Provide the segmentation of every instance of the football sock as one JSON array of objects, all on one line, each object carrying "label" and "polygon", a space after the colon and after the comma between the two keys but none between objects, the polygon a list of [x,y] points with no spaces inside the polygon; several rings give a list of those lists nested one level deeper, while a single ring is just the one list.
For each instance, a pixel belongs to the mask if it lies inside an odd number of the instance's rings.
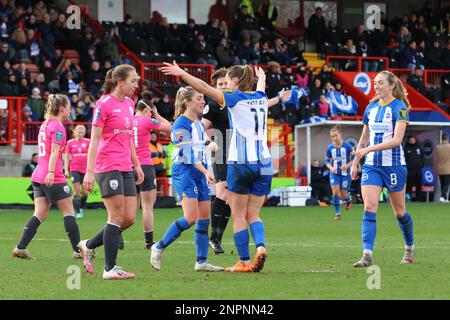
[{"label": "football sock", "polygon": [[170,225],[168,229],[161,240],[155,245],[159,249],[163,249],[167,247],[168,246],[180,236],[182,232],[190,228],[191,226],[188,222],[184,217],[181,217]]},{"label": "football sock", "polygon": [[203,263],[207,261],[208,249],[208,233],[209,219],[205,219],[203,220],[197,220],[196,223],[194,236],[194,240],[196,245],[197,251],[197,263]]},{"label": "football sock", "polygon": [[18,245],[17,246],[18,249],[26,249],[26,248],[36,234],[37,230],[41,223],[40,219],[35,216],[32,216],[28,221],[24,227],[24,230],[22,236]]},{"label": "football sock", "polygon": [[336,215],[340,215],[340,196],[335,196],[334,194],[332,197],[333,207],[334,205]]},{"label": "football sock", "polygon": [[78,196],[74,196],[73,201],[72,199],[73,203],[73,207],[74,207],[76,213],[79,213],[80,212],[81,204],[81,198]]},{"label": "football sock", "polygon": [[264,223],[261,221],[257,221],[250,224],[250,226],[251,234],[255,244],[257,250],[259,246],[265,246],[264,229]]},{"label": "football sock", "polygon": [[223,213],[222,211],[222,216],[219,222],[217,239],[219,243],[221,243],[223,235],[227,226],[231,213],[231,209],[229,205],[226,204],[226,202],[224,202]]},{"label": "football sock", "polygon": [[93,237],[89,239],[86,243],[86,247],[89,249],[94,249],[103,245],[103,241],[105,226]]},{"label": "football sock", "polygon": [[105,257],[105,270],[110,271],[116,265],[116,261],[119,248],[120,234],[120,226],[111,224],[108,222],[104,229],[103,237]]},{"label": "football sock", "polygon": [[218,235],[219,234],[218,229],[220,225],[220,221],[222,218],[223,213],[223,209],[226,204],[223,200],[217,197],[216,197],[213,203],[211,210],[211,231],[210,240],[213,241],[217,241]]},{"label": "football sock", "polygon": [[377,226],[376,223],[376,213],[366,211],[365,210],[363,214],[362,227],[362,232],[363,250],[372,252],[373,250],[375,240],[376,236],[376,230]]},{"label": "football sock", "polygon": [[64,218],[64,224],[66,232],[67,235],[71,243],[74,252],[79,252],[78,244],[80,241],[80,235],[79,228],[74,215],[65,215]]},{"label": "football sock", "polygon": [[397,218],[399,223],[400,228],[402,232],[403,237],[405,241],[406,246],[410,247],[413,246],[414,242],[413,221],[411,217],[407,212],[402,216],[404,217]]},{"label": "football sock", "polygon": [[249,244],[249,236],[248,229],[244,229],[244,230],[234,233],[233,237],[234,237],[235,246],[236,246],[240,259],[243,263],[250,260]]},{"label": "football sock", "polygon": [[153,243],[153,231],[145,231],[144,233],[145,241],[148,245],[149,244]]},{"label": "football sock", "polygon": [[88,196],[81,196],[81,209],[84,209],[88,198]]}]

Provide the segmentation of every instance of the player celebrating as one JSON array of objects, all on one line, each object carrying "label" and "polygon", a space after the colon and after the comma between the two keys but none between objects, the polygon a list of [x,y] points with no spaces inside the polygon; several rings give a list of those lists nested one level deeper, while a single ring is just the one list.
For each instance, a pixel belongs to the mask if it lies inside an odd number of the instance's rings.
[{"label": "player celebrating", "polygon": [[156,108],[150,100],[146,98],[144,93],[144,97],[136,104],[136,114],[134,118],[134,131],[133,135],[136,152],[138,158],[145,176],[143,183],[137,186],[138,198],[142,207],[142,223],[144,231],[145,247],[148,251],[154,243],[153,240],[153,227],[154,223],[153,212],[153,208],[156,198],[156,176],[152,161],[151,153],[147,143],[150,139],[150,134],[152,130],[158,130],[170,132],[171,128],[171,123],[159,115]]},{"label": "player celebrating", "polygon": [[83,218],[84,214],[84,207],[87,201],[88,193],[83,189],[81,197],[81,189],[80,185],[83,181],[86,171],[87,156],[90,140],[86,138],[85,139],[86,129],[84,125],[77,125],[74,130],[74,139],[72,139],[67,142],[64,166],[65,164],[65,176],[71,179],[75,193],[73,200],[73,204],[76,212],[76,218]]},{"label": "player celebrating", "polygon": [[[231,118],[232,135],[229,148],[227,180],[228,188],[228,201],[230,205],[233,218],[234,241],[241,259],[234,266],[224,269],[230,272],[257,272],[261,271],[268,256],[265,248],[264,225],[259,216],[259,212],[270,189],[273,172],[270,153],[267,144],[267,117],[268,109],[265,91],[265,72],[260,68],[256,68],[258,79],[257,92],[251,92],[254,81],[254,74],[251,66],[233,66],[227,70],[227,86],[234,92],[224,92],[207,84],[203,81],[190,75],[173,62],[173,64],[165,63],[162,72],[167,75],[179,76],[196,90],[216,101],[223,107],[227,107]],[[257,248],[253,265],[250,261],[248,225],[250,225],[252,235]]]},{"label": "player celebrating", "polygon": [[[94,249],[104,244],[105,258],[105,267],[103,273],[103,280],[116,280],[133,278],[135,274],[124,270],[116,264],[120,238],[120,232],[130,227],[134,223],[137,208],[136,185],[143,182],[144,176],[133,143],[133,131],[134,101],[129,98],[137,88],[139,78],[134,67],[129,65],[119,65],[109,71],[106,76],[104,88],[105,95],[100,98],[95,108],[91,138],[91,142],[88,152],[87,168],[83,186],[88,192],[92,191],[94,183],[94,172],[108,215],[107,225],[96,235],[88,240],[81,241],[79,245],[87,272],[94,273],[94,268],[92,262],[94,255]],[[133,165],[137,178],[136,182],[133,172]]]},{"label": "player celebrating", "polygon": [[206,140],[206,134],[204,126],[198,118],[203,112],[205,104],[204,97],[189,86],[178,90],[175,103],[176,111],[176,119],[172,128],[172,141],[174,145],[174,153],[172,171],[172,180],[183,208],[184,216],[173,222],[164,235],[162,239],[151,247],[151,264],[155,270],[160,270],[162,252],[186,230],[196,223],[194,238],[197,251],[197,261],[195,265],[195,271],[224,271],[221,267],[215,266],[207,262],[208,250],[208,230],[211,206],[208,183],[214,183],[214,177],[207,171],[205,150]]},{"label": "player celebrating", "polygon": [[[227,108],[221,108],[217,101],[212,100],[206,107],[202,119],[203,124],[208,131],[212,128],[215,129],[212,138],[218,145],[218,152],[213,153],[213,170],[216,183],[216,196],[212,206],[211,223],[211,233],[209,245],[216,254],[224,253],[221,243],[222,237],[227,225],[231,212],[229,205],[227,203],[227,191],[226,187],[227,167],[226,155],[227,153],[227,132],[230,128]],[[226,68],[221,68],[212,75],[212,81],[214,86],[220,90],[228,89],[226,79]],[[269,108],[283,101],[290,99],[291,94],[290,90],[285,91],[284,88],[277,97],[268,100],[268,106]]]},{"label": "player celebrating", "polygon": [[330,131],[330,134],[332,142],[327,149],[325,163],[330,172],[330,184],[332,191],[332,202],[335,209],[335,220],[340,220],[340,201],[342,200],[346,202],[345,210],[348,210],[351,205],[351,197],[348,193],[348,189],[351,183],[350,169],[353,159],[353,149],[351,145],[343,140],[341,128],[339,125],[335,125]]},{"label": "player celebrating", "polygon": [[407,177],[407,171],[403,149],[401,145],[409,118],[409,109],[410,105],[405,88],[400,80],[392,73],[388,71],[381,71],[375,78],[374,84],[375,96],[366,108],[363,121],[364,125],[351,170],[352,179],[357,179],[357,165],[360,160],[365,157],[365,162],[363,166],[361,183],[364,206],[362,225],[363,257],[355,263],[353,267],[367,267],[373,264],[372,254],[376,235],[376,212],[378,208],[379,197],[383,187],[388,188],[391,205],[399,223],[405,243],[405,251],[401,263],[412,263],[415,255],[414,244],[413,220],[406,210],[405,203],[405,185]]},{"label": "player celebrating", "polygon": [[46,114],[44,123],[40,127],[38,138],[39,156],[38,165],[33,173],[31,178],[34,195],[34,199],[35,209],[34,214],[25,225],[23,233],[19,243],[13,252],[13,256],[22,259],[33,259],[27,249],[28,245],[36,234],[38,228],[48,215],[51,204],[54,203],[63,214],[65,229],[72,246],[74,258],[80,258],[79,249],[76,247],[80,239],[79,230],[75,217],[75,211],[71,200],[71,192],[63,172],[62,156],[66,142],[66,131],[62,123],[66,120],[71,110],[70,103],[66,95],[59,94],[53,94],[49,96],[46,106]]}]

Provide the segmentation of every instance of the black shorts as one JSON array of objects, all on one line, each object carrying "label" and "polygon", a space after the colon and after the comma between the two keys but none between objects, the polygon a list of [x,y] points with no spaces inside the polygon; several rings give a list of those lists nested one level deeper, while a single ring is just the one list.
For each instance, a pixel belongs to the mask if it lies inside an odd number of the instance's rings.
[{"label": "black shorts", "polygon": [[32,184],[34,195],[34,199],[41,197],[46,197],[50,202],[55,203],[60,200],[71,197],[72,193],[70,188],[67,183],[54,184],[49,189],[45,184],[41,184],[36,182],[32,182]]},{"label": "black shorts", "polygon": [[154,190],[157,188],[156,181],[156,175],[154,167],[151,165],[143,165],[141,166],[145,176],[144,179],[143,183],[139,185],[137,185],[137,193],[142,192]]},{"label": "black shorts", "polygon": [[96,179],[99,186],[102,198],[114,195],[123,195],[127,197],[136,196],[137,194],[135,181],[133,171],[128,172],[124,172],[116,170],[107,172],[94,174]]},{"label": "black shorts", "polygon": [[212,165],[215,181],[216,179],[216,182],[226,181],[227,179],[227,164],[216,164],[214,161]]},{"label": "black shorts", "polygon": [[78,183],[82,184],[85,176],[85,174],[80,172],[75,171],[71,171],[70,174],[70,176],[72,183]]}]

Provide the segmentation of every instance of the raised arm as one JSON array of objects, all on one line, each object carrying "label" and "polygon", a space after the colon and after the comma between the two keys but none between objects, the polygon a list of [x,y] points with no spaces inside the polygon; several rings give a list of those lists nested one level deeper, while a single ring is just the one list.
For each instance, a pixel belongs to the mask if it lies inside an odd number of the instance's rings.
[{"label": "raised arm", "polygon": [[255,66],[255,75],[256,75],[258,79],[257,84],[257,91],[265,92],[266,86],[266,75],[264,71],[261,67],[257,66]]},{"label": "raised arm", "polygon": [[171,64],[166,62],[162,63],[165,65],[161,69],[164,75],[179,76],[185,82],[195,90],[200,93],[205,95],[219,103],[220,105],[224,105],[224,100],[222,91],[211,86],[202,80],[195,77],[191,75],[179,67],[175,61]]},{"label": "raised arm", "polygon": [[279,103],[288,101],[291,97],[292,92],[290,91],[292,90],[286,90],[283,88],[281,92],[277,95],[279,96],[269,99],[268,100],[268,106],[269,108],[274,106],[278,104]]}]

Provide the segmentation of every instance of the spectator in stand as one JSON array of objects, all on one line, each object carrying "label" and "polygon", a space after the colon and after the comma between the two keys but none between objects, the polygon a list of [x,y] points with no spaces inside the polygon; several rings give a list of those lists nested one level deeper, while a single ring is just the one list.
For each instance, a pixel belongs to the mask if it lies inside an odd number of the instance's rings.
[{"label": "spectator in stand", "polygon": [[118,28],[113,28],[107,32],[105,32],[99,45],[102,49],[102,60],[105,64],[108,59],[113,67],[117,65],[120,64],[120,57],[119,46],[121,39],[119,33]]},{"label": "spectator in stand", "polygon": [[273,61],[268,63],[270,67],[269,71],[267,72],[266,79],[266,92],[268,97],[276,97],[281,90],[283,89],[281,85],[282,73],[279,63]]},{"label": "spectator in stand", "polygon": [[326,64],[324,64],[321,69],[321,70],[317,76],[315,77],[317,78],[322,82],[320,83],[325,84],[329,82],[331,83],[333,78],[333,74],[328,65]]},{"label": "spectator in stand", "polygon": [[270,3],[270,0],[263,0],[263,1],[258,10],[259,20],[259,27],[269,31],[269,34],[273,34],[275,30],[276,25],[276,21],[278,17],[278,12],[277,8],[274,4]]},{"label": "spectator in stand", "polygon": [[266,41],[263,41],[260,50],[260,63],[262,64],[266,64],[271,61],[274,61],[275,59],[275,54],[274,56],[275,50],[272,48],[271,48],[268,40],[264,40]]},{"label": "spectator in stand", "polygon": [[229,19],[228,10],[227,6],[223,4],[223,0],[216,0],[216,3],[210,7],[208,15],[208,20],[217,19],[219,19],[219,21],[224,21],[228,23],[230,22]]},{"label": "spectator in stand", "polygon": [[307,28],[308,40],[316,42],[316,52],[318,52],[320,57],[322,53],[322,47],[326,37],[326,33],[327,29],[325,20],[322,13],[322,7],[317,7],[314,13],[310,18],[308,22],[308,30]]},{"label": "spectator in stand", "polygon": [[100,89],[102,88],[104,79],[105,77],[105,73],[100,68],[100,62],[96,61],[91,62],[91,63],[89,71],[86,72],[85,80],[87,88],[87,89],[93,96],[98,97],[99,97]]},{"label": "spectator in stand", "polygon": [[143,42],[140,36],[140,31],[138,28],[137,24],[135,24],[131,15],[126,15],[125,19],[125,23],[119,28],[120,36],[122,40],[129,49],[133,52],[141,54],[143,49]]},{"label": "spectator in stand", "polygon": [[[9,23],[13,30],[14,29],[23,29],[24,27],[25,22],[28,17],[26,16],[28,15],[23,6],[20,5],[15,8],[14,13],[9,16]],[[14,7],[14,4],[11,6]]]},{"label": "spectator in stand", "polygon": [[275,57],[275,61],[279,62],[282,65],[293,65],[292,61],[287,53],[287,47],[283,42],[283,41],[280,37],[276,37],[274,41],[274,45],[275,53],[274,51]]},{"label": "spectator in stand", "polygon": [[26,97],[30,96],[30,87],[28,82],[26,78],[21,78],[19,82],[19,96]]},{"label": "spectator in stand", "polygon": [[[28,105],[25,105],[22,110],[22,118],[24,122],[30,122],[37,121],[37,119],[32,119],[35,117],[31,109]],[[27,132],[31,130],[26,130],[26,140],[32,140],[30,139],[32,136],[30,132]]]},{"label": "spectator in stand", "polygon": [[96,51],[95,46],[90,46],[87,51],[82,52],[80,58],[80,66],[82,70],[86,72],[86,71],[90,69],[91,67],[92,62],[100,60],[96,53]]},{"label": "spectator in stand", "polygon": [[375,30],[372,35],[368,40],[369,44],[372,47],[374,56],[381,57],[387,56],[386,55],[386,47],[388,43],[389,39],[389,35],[384,24],[380,24],[380,28]]},{"label": "spectator in stand", "polygon": [[80,74],[82,71],[78,65],[73,63],[70,59],[65,59],[60,65],[57,69],[57,71],[59,75],[60,81],[65,78],[65,74],[70,71],[72,74],[72,78],[76,80],[77,82],[80,78]]},{"label": "spectator in stand", "polygon": [[191,47],[193,43],[197,40],[197,35],[198,35],[200,31],[198,25],[197,27],[196,23],[194,19],[188,19],[188,23],[186,28],[184,38],[185,38],[185,42],[189,48]]},{"label": "spectator in stand", "polygon": [[296,81],[296,78],[291,67],[286,67],[283,73],[282,72],[282,77],[280,83],[283,88],[290,88],[295,85]]},{"label": "spectator in stand", "polygon": [[78,94],[80,89],[79,82],[75,79],[74,79],[72,71],[68,71],[64,73],[64,78],[60,78],[60,90],[66,94],[69,95]]},{"label": "spectator in stand", "polygon": [[25,23],[25,29],[28,30],[32,30],[35,32],[39,31],[39,22],[36,18],[36,15],[32,14],[30,14],[28,19]]},{"label": "spectator in stand", "polygon": [[82,54],[86,52],[93,46],[95,50],[96,43],[96,40],[93,33],[91,29],[86,29],[84,34],[81,40],[80,41],[80,50],[81,54]]},{"label": "spectator in stand", "polygon": [[293,36],[289,36],[287,42],[287,50],[286,52],[293,64],[302,65],[306,65],[306,62],[303,57],[302,53],[299,48],[298,43],[295,37]]},{"label": "spectator in stand", "polygon": [[251,45],[250,41],[244,39],[243,43],[238,46],[237,51],[237,56],[239,60],[239,64],[243,65],[250,64],[258,64],[258,57],[254,47]]},{"label": "spectator in stand", "polygon": [[367,41],[367,33],[363,24],[360,24],[353,32],[352,36],[351,37],[354,43],[359,43],[357,42],[361,39],[363,39]]},{"label": "spectator in stand", "polygon": [[252,0],[242,0],[240,4],[239,5],[239,9],[243,7],[244,6],[246,6],[249,14],[252,18],[255,18],[255,15],[253,7]]},{"label": "spectator in stand", "polygon": [[16,75],[18,80],[25,79],[30,82],[31,80],[31,75],[29,71],[28,72],[27,64],[23,62],[22,61],[16,71]]},{"label": "spectator in stand", "polygon": [[0,96],[19,96],[19,86],[16,79],[16,75],[13,73],[8,76],[8,80],[5,84],[5,82],[0,83]]},{"label": "spectator in stand", "polygon": [[158,112],[161,116],[169,121],[173,121],[174,111],[175,111],[173,103],[171,102],[170,97],[168,94],[164,94],[162,98],[156,103],[156,107]]},{"label": "spectator in stand", "polygon": [[426,49],[427,68],[430,69],[443,69],[444,65],[444,58],[442,49],[440,47],[440,43],[438,39],[434,39],[432,47],[427,50]]},{"label": "spectator in stand", "polygon": [[55,26],[51,21],[49,14],[45,13],[47,14],[44,14],[42,19],[39,24],[39,34],[41,35],[42,41],[43,44],[45,48],[45,52],[49,55],[48,59],[49,57],[53,62],[56,58],[56,54],[55,45],[56,37]]},{"label": "spectator in stand", "polygon": [[33,13],[36,17],[36,19],[40,21],[43,20],[45,15],[48,14],[48,11],[43,0],[39,0],[35,5],[33,8]]},{"label": "spectator in stand", "polygon": [[26,165],[25,166],[22,173],[22,177],[31,177],[32,174],[36,168],[36,167],[38,164],[38,153],[33,153],[32,155],[31,162]]},{"label": "spectator in stand", "polygon": [[331,193],[327,175],[328,169],[324,166],[320,166],[320,162],[317,160],[313,160],[311,167],[311,181],[310,185],[312,189],[311,195],[319,201],[327,202],[328,203],[330,199]]},{"label": "spectator in stand", "polygon": [[419,65],[420,59],[417,52],[417,45],[415,41],[414,40],[410,40],[407,45],[401,53],[400,60],[400,67],[402,68],[415,69],[417,68],[424,69],[423,65]]},{"label": "spectator in stand", "polygon": [[229,35],[228,26],[227,22],[223,20],[223,21],[220,22],[219,27],[219,28],[223,34],[226,39],[229,39]]},{"label": "spectator in stand", "polygon": [[0,70],[0,85],[8,81],[10,75],[15,73],[11,66],[11,64],[9,60],[4,60],[2,64],[2,66]]},{"label": "spectator in stand", "polygon": [[236,13],[234,21],[235,28],[239,31],[239,34],[242,38],[244,42],[249,40],[253,44],[257,42],[261,39],[261,33],[257,30],[255,21],[253,17],[249,13],[247,5],[242,5],[237,13]]},{"label": "spectator in stand", "polygon": [[299,111],[300,115],[300,119],[301,121],[306,119],[309,118],[319,115],[320,112],[316,104],[312,104],[309,96],[304,96],[300,97],[300,107]]},{"label": "spectator in stand", "polygon": [[24,61],[28,62],[29,60],[28,50],[27,43],[27,38],[25,32],[21,29],[16,29],[11,36],[12,44],[14,48],[15,52],[15,60],[20,61]]},{"label": "spectator in stand", "polygon": [[27,104],[31,109],[34,115],[36,115],[36,120],[39,121],[43,121],[45,113],[45,106],[44,102],[41,97],[39,88],[33,88],[32,91],[31,95],[27,101]]},{"label": "spectator in stand", "polygon": [[411,40],[411,34],[406,26],[402,26],[404,27],[401,27],[399,32],[397,36],[397,40],[399,44],[398,50],[401,52],[408,46]]},{"label": "spectator in stand", "polygon": [[[369,47],[365,39],[366,38],[360,38],[358,42],[358,44],[356,48],[356,55],[358,56],[365,57],[369,57],[374,56],[374,52],[373,52],[372,48]],[[378,68],[378,61],[374,60],[364,60],[363,58],[362,63],[362,71],[365,72],[377,72]]]},{"label": "spectator in stand", "polygon": [[410,135],[408,138],[404,148],[405,158],[408,173],[406,189],[407,198],[412,199],[412,189],[415,185],[415,195],[414,201],[422,201],[422,195],[421,191],[422,179],[421,170],[424,164],[424,157],[422,149],[418,143],[415,136]]},{"label": "spectator in stand", "polygon": [[442,135],[442,143],[436,146],[437,174],[439,175],[441,190],[440,202],[449,203],[450,179],[450,149],[449,138],[447,134]]},{"label": "spectator in stand", "polygon": [[41,40],[40,40],[35,37],[35,31],[32,29],[28,29],[27,32],[27,40],[28,54],[29,58],[33,64],[40,65],[41,63],[42,55],[46,53],[42,50],[44,47]]},{"label": "spectator in stand", "polygon": [[221,31],[219,27],[220,23],[220,19],[215,19],[208,21],[208,22],[204,27],[203,29],[206,37],[206,40],[211,44],[213,48],[216,48],[220,41],[222,39],[224,35],[222,31]]},{"label": "spectator in stand", "polygon": [[296,85],[300,88],[304,88],[308,87],[309,79],[309,75],[306,70],[306,68],[305,66],[301,66],[299,70],[295,75],[296,81]]},{"label": "spectator in stand", "polygon": [[313,85],[310,89],[310,91],[309,96],[312,102],[315,103],[318,101],[319,101],[321,95],[326,93],[322,86],[321,80],[317,78],[315,78],[313,84]]},{"label": "spectator in stand", "polygon": [[195,58],[196,63],[203,64],[209,64],[213,65],[214,68],[216,68],[218,63],[214,58],[214,51],[211,45],[207,42],[203,33],[199,33],[197,37],[197,41],[195,41],[192,48],[192,52]]},{"label": "spectator in stand", "polygon": [[[345,46],[342,47],[340,51],[339,55],[344,56],[356,56],[356,49],[353,43],[353,39],[347,39]],[[356,59],[350,59],[346,60],[341,63],[341,68],[345,71],[352,71],[356,70]]]},{"label": "spectator in stand", "polygon": [[321,94],[319,100],[316,104],[316,109],[320,110],[319,111],[319,116],[331,116],[330,104],[327,102],[326,97],[323,93],[322,96]]},{"label": "spectator in stand", "polygon": [[239,60],[234,53],[229,42],[226,38],[222,38],[219,44],[216,49],[216,55],[218,59],[219,66],[228,67],[238,64],[239,64]]},{"label": "spectator in stand", "polygon": [[46,84],[45,77],[43,73],[38,73],[35,78],[31,83],[31,88],[38,88],[42,93],[46,88]]},{"label": "spectator in stand", "polygon": [[15,52],[14,49],[10,48],[9,44],[5,41],[6,42],[2,42],[0,48],[0,64],[3,64],[4,60],[13,61],[15,56]]},{"label": "spectator in stand", "polygon": [[52,62],[50,59],[46,59],[43,66],[41,66],[41,70],[44,75],[46,82],[47,85],[51,82],[55,80],[57,80],[57,74]]},{"label": "spectator in stand", "polygon": [[151,134],[150,141],[149,145],[151,153],[152,161],[155,171],[156,175],[156,177],[161,177],[165,176],[164,159],[166,155],[161,143],[158,142],[158,137],[156,132],[152,130]]},{"label": "spectator in stand", "polygon": [[60,13],[62,14],[59,14],[57,19],[54,23],[54,27],[53,31],[55,36],[55,44],[57,47],[64,48],[69,48],[73,45],[69,42],[70,36],[69,32],[71,31],[67,28],[67,22],[65,14]]},{"label": "spectator in stand", "polygon": [[419,92],[424,95],[426,94],[426,90],[423,77],[423,71],[419,69],[417,69],[413,72],[415,73],[410,74],[407,79],[406,82]]},{"label": "spectator in stand", "polygon": [[337,82],[334,87],[335,87],[335,91],[340,93],[346,95],[346,92],[342,86],[342,84],[338,82]]},{"label": "spectator in stand", "polygon": [[168,52],[181,52],[181,50],[177,47],[179,47],[176,39],[171,31],[170,26],[166,17],[163,17],[160,23],[155,27],[155,31],[154,33],[155,37],[163,46],[166,50]]},{"label": "spectator in stand", "polygon": [[152,13],[151,17],[150,22],[151,25],[155,26],[159,25],[163,17],[159,11],[154,10]]},{"label": "spectator in stand", "polygon": [[9,40],[10,38],[11,33],[11,29],[8,22],[8,16],[6,15],[1,15],[0,13],[0,39],[5,42]]}]

